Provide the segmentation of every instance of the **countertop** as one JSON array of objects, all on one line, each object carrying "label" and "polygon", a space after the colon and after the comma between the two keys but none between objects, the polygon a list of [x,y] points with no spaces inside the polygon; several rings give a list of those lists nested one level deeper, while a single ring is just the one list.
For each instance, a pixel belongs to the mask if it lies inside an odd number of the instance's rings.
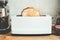
[{"label": "countertop", "polygon": [[60,40],[60,36],[53,35],[43,36],[16,36],[8,35],[4,35],[0,34],[0,40]]}]

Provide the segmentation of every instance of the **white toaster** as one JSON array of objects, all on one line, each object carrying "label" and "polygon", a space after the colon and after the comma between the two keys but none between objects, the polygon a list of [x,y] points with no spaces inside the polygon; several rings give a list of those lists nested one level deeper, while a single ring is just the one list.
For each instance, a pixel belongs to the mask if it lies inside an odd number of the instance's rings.
[{"label": "white toaster", "polygon": [[16,16],[12,16],[11,19],[11,30],[12,34],[27,35],[36,35],[47,34],[51,34],[52,32],[52,17],[50,16],[44,16],[32,17],[28,17]]}]

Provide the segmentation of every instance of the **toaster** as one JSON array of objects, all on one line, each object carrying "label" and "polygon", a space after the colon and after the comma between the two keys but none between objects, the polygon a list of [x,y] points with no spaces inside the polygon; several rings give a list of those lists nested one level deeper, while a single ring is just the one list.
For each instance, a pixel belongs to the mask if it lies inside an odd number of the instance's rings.
[{"label": "toaster", "polygon": [[42,35],[51,34],[52,32],[52,17],[50,16],[43,16],[39,17],[41,16],[37,17],[28,17],[16,16],[12,16],[11,19],[11,33],[14,35]]},{"label": "toaster", "polygon": [[[46,10],[44,9],[46,6],[45,6],[45,3],[44,6],[42,5],[41,7],[40,3],[43,4],[44,2],[42,0],[35,0],[33,1],[33,0],[8,0],[9,10],[10,10],[10,18],[11,18],[11,32],[13,35],[45,35],[45,34],[51,34],[52,33],[52,17],[50,15],[46,15],[46,13],[48,13],[50,12],[53,13],[51,10],[49,10],[47,11],[47,7]],[[45,16],[32,16],[32,17],[31,16],[23,16],[21,15],[24,10],[30,7],[36,8],[37,10],[39,10],[39,12],[41,12],[42,13],[42,15],[45,15]],[[48,8],[50,8],[51,9],[50,6],[48,6]],[[47,1],[48,3],[49,1]],[[49,5],[50,3],[48,4]],[[16,3],[16,2],[18,2]],[[55,7],[53,6],[53,7]],[[42,10],[40,11],[40,10]],[[43,14],[43,13],[45,13]],[[17,15],[19,15],[17,16]],[[55,3],[55,2],[54,2]],[[54,4],[55,5],[55,4]]]}]

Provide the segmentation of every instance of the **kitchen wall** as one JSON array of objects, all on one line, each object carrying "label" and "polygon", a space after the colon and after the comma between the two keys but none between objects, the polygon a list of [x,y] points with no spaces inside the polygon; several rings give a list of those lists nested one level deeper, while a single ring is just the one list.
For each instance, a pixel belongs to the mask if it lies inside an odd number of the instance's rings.
[{"label": "kitchen wall", "polygon": [[[38,7],[38,8],[42,13],[43,14],[48,14],[52,16],[54,16],[54,13],[55,15],[58,10],[58,0],[9,0],[10,6],[10,7],[14,8],[11,10],[15,9],[17,12],[18,15],[18,10],[22,10],[24,7],[30,6],[34,7]],[[29,1],[30,1],[30,2],[29,3]]]},{"label": "kitchen wall", "polygon": [[59,12],[60,10],[60,0],[59,1]]}]

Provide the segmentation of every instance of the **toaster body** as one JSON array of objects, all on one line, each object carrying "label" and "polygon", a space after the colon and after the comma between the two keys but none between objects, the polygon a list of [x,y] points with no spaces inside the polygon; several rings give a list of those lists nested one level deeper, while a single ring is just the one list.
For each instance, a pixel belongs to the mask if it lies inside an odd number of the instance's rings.
[{"label": "toaster body", "polygon": [[12,34],[27,35],[36,35],[40,34],[38,35],[43,34],[51,34],[52,32],[52,20],[50,16],[43,16],[39,17],[41,16],[37,17],[18,17],[15,16],[11,17],[11,28]]}]

